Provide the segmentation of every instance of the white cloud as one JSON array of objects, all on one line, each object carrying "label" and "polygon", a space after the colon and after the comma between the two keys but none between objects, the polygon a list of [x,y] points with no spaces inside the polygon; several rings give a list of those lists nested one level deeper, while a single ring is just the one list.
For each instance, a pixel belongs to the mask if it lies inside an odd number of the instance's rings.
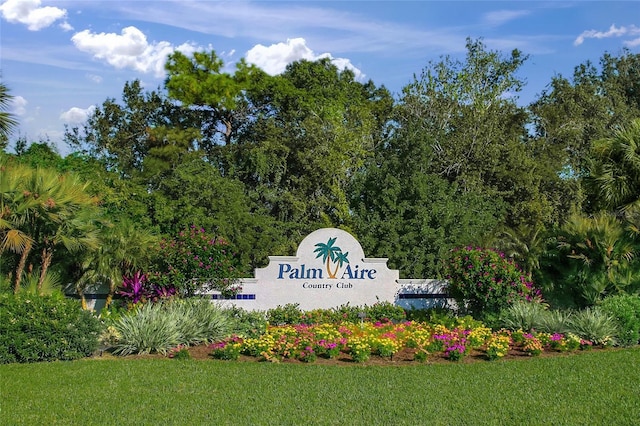
[{"label": "white cloud", "polygon": [[266,46],[259,44],[255,46],[246,53],[246,59],[248,63],[254,64],[262,69],[269,74],[274,75],[284,72],[287,65],[293,62],[304,59],[312,61],[322,58],[329,58],[334,65],[341,69],[348,69],[354,72],[356,79],[361,80],[366,76],[346,58],[333,58],[330,53],[316,54],[306,46],[306,42],[304,38],[295,38],[293,39],[288,39],[286,43],[279,43]]},{"label": "white cloud", "polygon": [[[25,24],[30,31],[38,31],[51,25],[55,22],[66,17],[67,10],[49,6],[41,7],[41,0],[8,0],[0,6],[0,11],[2,15],[8,22]],[[70,25],[64,20],[61,24],[63,29],[67,28],[70,29]]]},{"label": "white cloud", "polygon": [[640,46],[640,37],[635,39],[626,41],[625,40],[624,45],[631,48],[635,47]]},{"label": "white cloud", "polygon": [[71,38],[76,47],[81,51],[92,54],[94,58],[102,60],[119,69],[130,68],[145,73],[154,73],[155,76],[160,77],[164,76],[164,65],[168,55],[177,50],[187,54],[193,53],[197,48],[192,44],[186,43],[176,47],[166,41],[149,43],[146,37],[138,28],[132,26],[122,29],[121,34],[111,33],[91,33],[88,29],[77,33]]},{"label": "white cloud", "polygon": [[501,10],[499,11],[489,12],[484,15],[484,21],[491,25],[498,26],[509,21],[528,15],[530,12],[526,10],[521,10],[517,11],[513,10]]},{"label": "white cloud", "polygon": [[11,110],[13,110],[11,112],[17,116],[22,116],[26,114],[26,106],[28,103],[26,99],[24,97],[20,96],[15,96],[12,100]]},{"label": "white cloud", "polygon": [[74,107],[71,108],[67,111],[63,112],[60,116],[60,120],[61,120],[68,124],[79,124],[84,123],[87,119],[95,110],[95,105],[92,105],[85,109]]},{"label": "white cloud", "polygon": [[98,84],[102,83],[103,79],[101,76],[88,73],[90,74],[86,74],[86,78]]},{"label": "white cloud", "polygon": [[[640,35],[640,29],[634,25],[617,27],[613,23],[608,30],[604,32],[593,30],[585,31],[578,36],[574,42],[575,46],[581,45],[587,38],[594,38],[598,39],[614,37],[631,36],[635,36]],[[640,44],[640,39],[635,39],[624,43],[630,46],[634,46]]]}]

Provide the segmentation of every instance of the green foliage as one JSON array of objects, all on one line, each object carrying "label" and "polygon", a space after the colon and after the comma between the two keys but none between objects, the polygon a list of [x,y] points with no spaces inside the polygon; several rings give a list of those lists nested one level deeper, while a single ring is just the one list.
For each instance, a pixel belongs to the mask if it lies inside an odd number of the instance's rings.
[{"label": "green foliage", "polygon": [[223,309],[224,314],[229,318],[230,323],[229,327],[230,333],[243,338],[255,338],[261,335],[266,331],[267,325],[267,316],[265,312],[259,311],[249,311],[233,306]]},{"label": "green foliage", "polygon": [[400,137],[391,140],[389,149],[380,148],[379,157],[369,165],[364,173],[357,177],[352,188],[352,207],[354,214],[354,228],[364,249],[373,256],[388,257],[390,267],[399,269],[402,277],[439,277],[443,275],[441,259],[453,248],[479,241],[489,230],[496,227],[504,214],[502,201],[474,192],[464,192],[455,184],[449,183],[439,175],[423,173],[424,165],[430,161],[429,156],[423,155],[419,160],[414,152],[416,144]]},{"label": "green foliage", "polygon": [[634,239],[623,223],[615,216],[604,211],[589,217],[575,213],[556,235],[555,246],[551,246],[544,259],[539,276],[546,297],[555,304],[574,305],[579,307],[592,306],[605,296],[634,291],[640,287],[638,273],[640,265],[635,259],[636,247]]},{"label": "green foliage", "polygon": [[283,306],[278,306],[274,308],[269,309],[266,314],[268,323],[274,325],[295,324],[293,325],[302,323],[303,313],[300,309],[298,304],[292,304],[290,303]]},{"label": "green foliage", "polygon": [[172,348],[169,352],[167,357],[177,360],[187,360],[191,359],[191,356],[189,350],[185,347],[179,344],[176,348]]},{"label": "green foliage", "polygon": [[503,326],[508,329],[515,331],[521,329],[521,330],[530,331],[538,328],[538,327],[542,322],[542,318],[546,312],[544,307],[542,304],[534,302],[519,301],[514,303],[501,313],[501,321]]},{"label": "green foliage", "polygon": [[96,223],[101,213],[96,200],[87,190],[89,183],[83,181],[73,174],[61,174],[53,169],[33,168],[18,164],[10,159],[2,157],[0,163],[0,237],[1,244],[0,249],[1,260],[15,267],[13,274],[15,291],[19,290],[23,272],[35,265],[39,266],[40,276],[37,286],[41,287],[54,258],[54,254],[65,254],[71,257],[98,247],[97,228]]},{"label": "green foliage", "polygon": [[616,344],[616,337],[618,330],[614,317],[596,307],[589,307],[572,314],[568,322],[568,326],[569,330],[581,338],[592,342],[598,345],[609,345]]},{"label": "green foliage", "polygon": [[640,340],[640,296],[636,295],[629,295],[619,294],[621,295],[610,296],[603,299],[599,306],[602,311],[614,318],[618,328],[616,335],[617,343],[623,346],[630,346],[638,344]]},{"label": "green foliage", "polygon": [[400,322],[406,320],[406,314],[403,308],[389,302],[377,302],[370,306],[366,305],[362,306],[351,306],[347,304],[335,308],[327,309],[316,309],[309,311],[301,311],[298,304],[288,304],[270,309],[266,313],[268,322],[273,325],[324,324],[334,324],[344,322],[350,322],[354,323],[362,321],[381,322]]},{"label": "green foliage", "polygon": [[180,333],[180,343],[184,345],[195,345],[219,340],[223,338],[228,334],[230,327],[230,322],[224,311],[207,299],[191,298],[191,299],[169,302],[169,309],[175,312],[179,319],[177,326]]},{"label": "green foliage", "polygon": [[114,353],[124,355],[135,353],[150,353],[154,352],[165,354],[171,349],[179,345],[189,345],[220,340],[229,333],[229,321],[222,311],[218,307],[203,299],[179,300],[167,303],[148,303],[137,307],[114,321],[113,326],[119,336],[118,340],[114,347]]},{"label": "green foliage", "polygon": [[561,75],[555,76],[536,102],[530,106],[535,119],[536,133],[536,149],[539,153],[539,159],[549,164],[556,164],[556,170],[565,172],[564,176],[570,178],[582,175],[588,168],[589,154],[593,141],[609,137],[614,129],[640,116],[640,102],[638,102],[637,88],[640,84],[637,71],[640,61],[640,56],[624,49],[618,57],[606,52],[602,57],[598,68],[590,60],[575,67],[573,77],[569,79]]},{"label": "green foliage", "polygon": [[365,306],[364,310],[367,320],[373,322],[389,322],[387,321],[400,322],[406,320],[406,314],[403,308],[400,307],[391,302],[378,302],[370,306]]},{"label": "green foliage", "polygon": [[11,105],[13,98],[9,92],[9,88],[2,82],[0,82],[0,149],[4,150],[8,141],[8,137],[12,131],[17,125],[18,123],[14,115],[8,111]]},{"label": "green foliage", "polygon": [[552,333],[564,333],[570,331],[570,319],[572,314],[571,311],[567,311],[554,309],[544,310],[542,317],[540,317],[539,322],[536,326],[536,329],[541,332]]},{"label": "green foliage", "polygon": [[539,298],[539,293],[532,284],[513,261],[505,258],[504,254],[490,249],[484,249],[468,247],[452,251],[449,258],[445,260],[445,273],[448,281],[447,290],[450,296],[455,299],[460,310],[477,318],[488,313],[497,313],[518,301],[534,300]]},{"label": "green foliage", "polygon": [[[155,91],[144,93],[139,79],[132,82],[126,82],[122,92],[122,104],[112,98],[108,99],[99,107],[93,113],[82,127],[66,128],[65,133],[65,140],[72,148],[105,164],[108,170],[115,170],[121,177],[132,178],[138,176],[143,170],[143,164],[155,142],[152,130],[158,130],[168,125],[180,128],[180,120],[186,121],[188,117],[182,111],[178,119],[178,108],[171,104],[165,96]],[[190,147],[182,147],[185,152]]]},{"label": "green foliage", "polygon": [[591,188],[595,196],[592,202],[594,208],[601,207],[610,211],[627,213],[640,208],[640,119],[635,119],[629,123],[625,123],[613,132],[612,136],[594,141],[591,150],[591,161],[589,165],[589,174],[586,182]]},{"label": "green foliage", "polygon": [[234,244],[239,254],[239,266],[245,274],[252,273],[255,268],[263,265],[269,255],[288,250],[290,243],[279,231],[280,224],[275,221],[246,194],[247,190],[241,180],[228,176],[223,176],[216,166],[202,159],[194,159],[190,161],[185,161],[178,165],[158,183],[151,208],[153,222],[157,223],[163,233],[173,235],[195,223],[208,230],[214,230],[219,235],[223,235]]},{"label": "green foliage", "polygon": [[236,281],[241,275],[238,269],[238,259],[233,247],[223,238],[211,234],[204,229],[191,225],[190,227],[179,232],[172,240],[161,240],[158,255],[158,263],[154,274],[149,274],[148,279],[154,285],[165,288],[175,287],[181,295],[188,297],[192,296],[201,290],[213,289],[221,291],[225,295],[233,295],[239,291]]},{"label": "green foliage", "polygon": [[74,360],[91,355],[98,348],[98,339],[101,328],[100,322],[92,313],[82,310],[77,302],[56,294],[50,296],[22,293],[16,294],[0,294],[0,363],[18,362],[23,363],[60,360]]},{"label": "green foliage", "polygon": [[175,311],[167,309],[160,304],[147,303],[126,314],[114,321],[113,326],[120,337],[114,347],[113,353],[123,355],[138,353],[147,353],[156,352],[165,354],[172,348],[179,344],[181,335],[178,326],[178,321],[182,319]]}]

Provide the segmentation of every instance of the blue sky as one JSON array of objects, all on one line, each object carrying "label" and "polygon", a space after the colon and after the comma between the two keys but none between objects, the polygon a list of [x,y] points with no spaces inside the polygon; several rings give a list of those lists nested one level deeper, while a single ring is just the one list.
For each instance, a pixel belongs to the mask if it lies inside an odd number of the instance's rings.
[{"label": "blue sky", "polygon": [[516,48],[531,56],[519,74],[528,83],[520,96],[521,105],[531,102],[557,73],[570,77],[574,67],[588,60],[597,62],[606,51],[618,55],[625,47],[634,53],[640,53],[640,2],[592,1],[554,2],[534,1],[240,1],[131,1],[70,1],[0,0],[0,69],[3,81],[15,97],[12,110],[21,124],[13,137],[24,136],[30,141],[50,140],[63,155],[69,150],[61,141],[65,124],[76,125],[84,121],[88,112],[110,97],[119,99],[125,82],[140,79],[147,89],[155,89],[163,83],[163,64],[167,54],[177,49],[186,53],[214,49],[232,71],[235,62],[244,57],[272,74],[281,72],[290,61],[330,56],[341,67],[350,67],[362,79],[370,79],[397,94],[431,61],[438,61],[444,54],[459,59],[465,55],[465,38],[482,38],[489,49],[502,51],[506,54]]}]

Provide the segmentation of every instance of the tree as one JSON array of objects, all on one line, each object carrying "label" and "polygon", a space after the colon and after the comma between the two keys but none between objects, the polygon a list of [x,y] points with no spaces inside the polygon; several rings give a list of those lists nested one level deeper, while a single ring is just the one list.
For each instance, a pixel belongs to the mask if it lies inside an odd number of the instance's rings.
[{"label": "tree", "polygon": [[277,220],[291,225],[290,238],[296,239],[308,232],[323,226],[336,226],[349,227],[351,220],[347,193],[355,175],[373,154],[375,146],[381,141],[393,101],[385,87],[376,87],[373,82],[359,83],[350,70],[340,70],[326,58],[315,62],[301,61],[290,64],[282,75],[257,82],[247,94],[258,113],[239,136],[239,145],[235,153],[236,175],[246,186],[250,192]]},{"label": "tree", "polygon": [[546,161],[555,165],[556,170],[564,172],[565,177],[583,177],[587,168],[587,159],[593,141],[608,137],[619,127],[640,116],[640,72],[640,56],[626,49],[618,56],[613,56],[607,53],[601,57],[599,70],[590,60],[575,67],[572,79],[568,79],[560,75],[554,77],[549,86],[530,107],[534,120],[537,143],[536,148],[538,155]]},{"label": "tree", "polygon": [[544,259],[539,276],[545,290],[545,297],[559,305],[583,307],[593,305],[607,295],[638,291],[640,284],[638,277],[639,267],[636,257],[636,243],[626,224],[622,222],[615,216],[607,212],[601,212],[591,216],[574,214],[561,229]]},{"label": "tree", "polygon": [[[82,127],[65,128],[65,141],[76,151],[102,161],[108,170],[115,171],[123,177],[132,178],[143,172],[145,159],[153,147],[167,142],[162,136],[158,137],[154,132],[162,132],[165,127],[179,129],[183,120],[188,122],[189,116],[178,114],[179,108],[174,105],[159,92],[153,91],[144,93],[139,80],[125,83],[122,98],[122,104],[117,103],[115,99],[108,99],[99,107],[93,113]],[[181,127],[191,127],[187,124]]]},{"label": "tree", "polygon": [[[15,258],[11,258],[5,252],[12,252],[19,256],[20,271],[24,269],[24,265],[34,243],[33,237],[23,228],[27,217],[25,213],[29,208],[30,203],[23,199],[23,186],[24,182],[32,171],[29,167],[10,163],[4,155],[0,160],[0,258],[2,258],[3,273],[9,269],[15,271],[18,266],[15,262]],[[21,272],[13,278],[14,291],[19,289],[22,276]]]},{"label": "tree", "polygon": [[152,219],[164,235],[173,235],[195,223],[211,232],[228,240],[238,249],[242,270],[246,273],[253,273],[253,268],[264,265],[268,255],[279,253],[286,254],[293,244],[282,232],[282,224],[274,220],[247,195],[243,184],[236,179],[222,176],[218,168],[202,159],[195,159],[177,166],[173,172],[160,182],[158,190],[154,192],[150,212]]},{"label": "tree", "polygon": [[15,270],[14,281],[14,291],[18,291],[22,275],[34,248],[40,252],[36,257],[40,270],[39,289],[43,283],[56,251],[61,247],[72,253],[97,246],[97,231],[93,222],[96,215],[96,200],[85,191],[88,185],[72,175],[61,174],[49,169],[32,169],[21,166],[15,167],[6,162],[2,164],[3,178],[0,206],[2,207],[3,241],[7,240],[7,236],[15,241],[19,240],[19,234],[26,237],[23,245],[13,243],[6,247],[13,247],[15,252],[21,254]]},{"label": "tree", "polygon": [[167,74],[165,84],[169,97],[180,102],[184,108],[194,110],[202,114],[202,127],[203,135],[211,139],[209,143],[216,143],[216,136],[221,136],[224,145],[230,145],[240,126],[247,118],[248,106],[244,95],[254,75],[264,73],[256,67],[248,64],[243,59],[236,64],[236,72],[232,75],[221,71],[224,64],[214,51],[206,52],[195,52],[190,58],[177,50],[168,57],[165,67]]},{"label": "tree", "polygon": [[593,144],[591,152],[591,161],[589,165],[589,173],[586,179],[596,195],[595,206],[599,206],[610,211],[628,214],[634,211],[640,211],[640,119],[635,119],[630,124],[615,131],[612,137],[596,140]]},{"label": "tree", "polygon": [[0,149],[4,150],[7,144],[8,138],[11,132],[17,125],[17,121],[11,113],[7,111],[12,103],[13,98],[9,93],[8,87],[2,82],[0,82]]},{"label": "tree", "polygon": [[428,153],[428,159],[419,166],[423,172],[434,173],[457,185],[459,191],[481,194],[504,203],[507,207],[505,221],[508,226],[515,227],[524,224],[531,226],[553,222],[557,204],[555,191],[559,188],[547,182],[558,177],[546,169],[546,164],[536,161],[527,131],[528,115],[525,109],[517,105],[517,95],[525,83],[516,75],[528,57],[515,49],[508,55],[488,50],[481,40],[468,39],[465,61],[457,61],[445,56],[440,62],[432,63],[404,89],[397,107],[397,122],[403,136],[426,145],[423,150]]},{"label": "tree", "polygon": [[108,283],[109,289],[105,305],[108,308],[118,287],[123,281],[123,277],[132,275],[136,272],[148,270],[153,260],[153,250],[160,240],[147,230],[137,227],[127,219],[115,223],[103,222],[100,230],[99,239],[100,243],[98,247],[85,253],[81,263],[82,273],[76,283],[76,290],[81,297],[83,308],[86,308],[86,301],[84,297],[84,290],[88,284],[95,284]]}]

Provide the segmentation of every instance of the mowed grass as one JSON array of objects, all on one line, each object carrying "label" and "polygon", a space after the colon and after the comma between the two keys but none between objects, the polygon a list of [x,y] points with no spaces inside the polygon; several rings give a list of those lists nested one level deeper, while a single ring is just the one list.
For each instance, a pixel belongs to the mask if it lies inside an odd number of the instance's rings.
[{"label": "mowed grass", "polygon": [[0,366],[0,423],[4,425],[143,425],[303,425],[477,425],[481,424],[626,425],[640,424],[640,348],[582,353],[577,355],[466,364],[442,364],[410,366],[367,366],[355,365],[335,366],[157,359],[92,359],[79,361]]}]

